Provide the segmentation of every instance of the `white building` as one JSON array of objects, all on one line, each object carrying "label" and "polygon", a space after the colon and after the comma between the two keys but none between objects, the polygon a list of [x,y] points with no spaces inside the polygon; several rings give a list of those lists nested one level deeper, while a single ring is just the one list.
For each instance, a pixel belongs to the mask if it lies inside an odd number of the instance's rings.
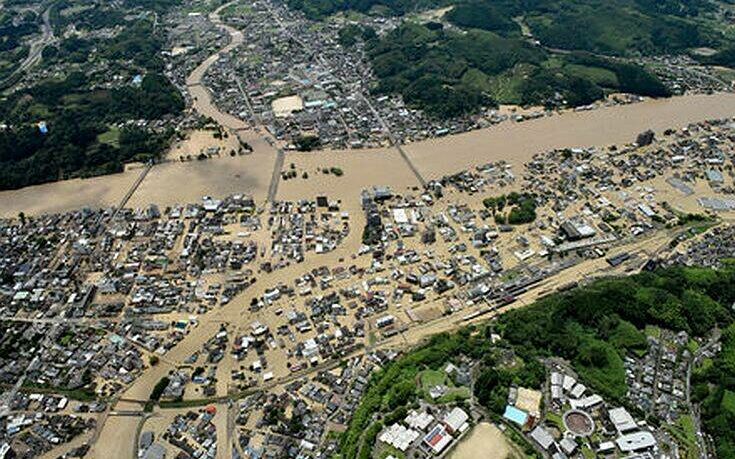
[{"label": "white building", "polygon": [[469,415],[465,411],[458,407],[456,407],[444,417],[443,422],[446,428],[449,433],[462,432],[468,427],[468,423]]},{"label": "white building", "polygon": [[633,417],[628,413],[626,409],[622,407],[617,408],[609,410],[609,416],[610,420],[614,425],[617,431],[621,434],[638,429],[637,428],[637,425]]},{"label": "white building", "polygon": [[647,431],[640,431],[620,436],[616,441],[618,448],[624,453],[636,452],[654,448],[657,444],[653,435]]}]

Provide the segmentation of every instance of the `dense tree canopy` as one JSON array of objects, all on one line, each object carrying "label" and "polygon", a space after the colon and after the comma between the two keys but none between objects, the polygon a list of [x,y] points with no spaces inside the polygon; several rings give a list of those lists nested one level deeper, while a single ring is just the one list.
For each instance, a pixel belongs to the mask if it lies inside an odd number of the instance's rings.
[{"label": "dense tree canopy", "polygon": [[369,39],[367,49],[375,74],[379,80],[376,91],[384,93],[400,93],[409,105],[425,110],[429,115],[439,118],[453,117],[474,112],[484,106],[490,107],[498,103],[530,105],[544,105],[549,107],[586,105],[602,98],[606,92],[619,91],[655,97],[670,96],[668,89],[655,77],[640,66],[621,63],[580,52],[555,57],[519,38],[504,37],[493,32],[474,29],[464,34],[413,23],[405,23],[380,39]]},{"label": "dense tree canopy", "polygon": [[[504,411],[510,385],[540,388],[547,375],[541,359],[549,356],[562,357],[570,361],[584,382],[612,402],[623,403],[627,390],[623,357],[630,352],[639,354],[648,351],[648,342],[642,330],[649,325],[656,325],[677,331],[683,330],[700,337],[709,336],[716,325],[723,328],[723,348],[716,360],[694,374],[696,398],[704,403],[703,417],[706,430],[714,436],[719,457],[731,457],[735,450],[735,431],[731,428],[735,420],[735,328],[731,306],[735,300],[735,266],[719,270],[692,268],[674,268],[623,278],[606,279],[568,292],[547,297],[530,306],[505,313],[498,321],[464,328],[456,332],[436,335],[423,345],[374,374],[342,440],[340,451],[343,458],[370,457],[371,447],[380,428],[395,417],[390,412],[405,416],[405,407],[417,396],[415,381],[419,372],[425,369],[438,369],[460,356],[470,357],[480,363],[473,386],[477,401],[499,416]],[[500,333],[503,339],[499,344],[492,344],[492,333]]]},{"label": "dense tree canopy", "polygon": [[699,46],[719,47],[728,43],[703,16],[715,9],[714,3],[707,0],[464,0],[453,2],[442,0],[426,0],[415,2],[404,0],[289,0],[290,6],[301,10],[313,18],[321,18],[341,11],[352,10],[363,12],[375,11],[391,15],[401,15],[426,9],[450,5],[454,8],[446,16],[447,20],[461,27],[487,30],[507,36],[518,36],[521,30],[516,18],[523,21],[531,34],[545,46],[614,55],[675,53]]},{"label": "dense tree canopy", "polygon": [[[69,177],[96,175],[122,171],[124,161],[145,160],[157,156],[167,145],[168,134],[155,134],[145,129],[129,127],[123,128],[113,143],[101,141],[99,136],[110,130],[113,125],[139,119],[154,120],[180,112],[184,106],[183,98],[165,77],[156,74],[146,75],[139,87],[130,85],[110,90],[86,90],[86,77],[80,73],[73,73],[63,80],[48,81],[13,95],[0,105],[0,116],[10,127],[0,131],[0,189],[11,189]],[[49,133],[43,133],[37,125],[40,121],[45,123]]]}]

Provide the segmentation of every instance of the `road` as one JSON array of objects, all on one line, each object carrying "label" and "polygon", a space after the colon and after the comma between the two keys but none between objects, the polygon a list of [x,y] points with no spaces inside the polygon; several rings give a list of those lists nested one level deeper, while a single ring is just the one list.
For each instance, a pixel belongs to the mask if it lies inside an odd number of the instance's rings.
[{"label": "road", "polygon": [[50,21],[50,16],[52,5],[42,13],[42,22],[41,27],[42,31],[42,35],[31,42],[28,56],[22,61],[14,72],[3,81],[3,85],[7,82],[19,76],[26,71],[36,65],[41,61],[43,51],[47,46],[55,41],[53,30]]},{"label": "road", "polygon": [[[367,347],[363,346],[347,354],[291,374],[280,377],[245,392],[250,393],[259,390],[266,390],[287,384],[297,379],[310,377],[321,371],[326,371],[337,366],[343,361],[364,356],[375,350],[391,348],[404,348],[419,343],[427,337],[442,332],[451,331],[468,324],[486,321],[509,311],[532,304],[535,300],[560,286],[574,281],[582,283],[594,281],[598,277],[637,273],[638,269],[626,270],[626,263],[612,269],[603,257],[586,260],[559,271],[537,284],[517,298],[515,302],[509,305],[491,310],[470,319],[466,318],[470,311],[466,309],[428,321],[414,324],[402,333],[381,340]],[[676,232],[671,230],[653,234],[646,238],[624,243],[610,250],[608,256],[627,252],[634,255],[650,256],[656,253],[660,247],[668,243]],[[170,361],[176,361],[179,357],[184,358],[194,349],[199,349],[210,335],[197,333],[202,329],[206,319],[201,318],[202,324],[167,354]],[[141,396],[124,395],[124,401],[144,403],[149,390],[141,391]],[[215,399],[218,403],[241,398],[243,393],[235,396],[224,395]],[[258,296],[258,292],[252,291],[239,299],[246,300],[253,296]],[[149,377],[151,388],[158,380],[158,376]],[[237,301],[233,301],[224,307],[229,309],[234,304],[247,304]],[[157,368],[164,373],[171,368],[159,365]],[[221,319],[214,318],[218,323]],[[298,269],[298,265],[292,265]]]},{"label": "road", "polygon": [[[488,311],[468,320],[466,315],[473,310],[467,309],[434,320],[413,324],[402,333],[380,340],[369,348],[360,347],[343,356],[325,361],[315,367],[310,367],[296,373],[288,374],[239,394],[223,393],[215,400],[201,400],[202,404],[216,403],[221,417],[217,419],[220,436],[219,448],[224,453],[232,450],[237,437],[233,419],[235,411],[229,404],[237,405],[237,400],[248,393],[280,387],[294,380],[312,377],[319,371],[324,371],[339,365],[343,361],[364,356],[370,352],[379,349],[404,349],[438,333],[451,331],[471,323],[486,321],[511,310],[523,307],[532,303],[540,297],[572,281],[592,281],[596,276],[619,275],[635,273],[637,269],[627,269],[642,257],[654,255],[678,232],[686,229],[661,231],[632,241],[624,241],[609,251],[608,255],[615,255],[624,252],[640,255],[637,260],[632,260],[614,269],[602,258],[584,260],[577,264],[555,273],[520,296],[517,301],[507,306]],[[132,401],[139,404],[147,400],[153,386],[164,376],[193,352],[200,349],[212,335],[212,323],[220,323],[224,321],[235,324],[247,323],[250,317],[246,310],[251,298],[262,295],[268,285],[258,283],[226,305],[200,318],[200,326],[195,328],[180,342],[166,354],[166,360],[145,370],[125,392],[112,409],[119,412],[133,410],[137,413],[138,409],[124,408],[123,402],[130,408]],[[349,252],[354,252],[359,241],[359,234],[339,250],[320,257],[320,262],[326,265],[332,264]],[[283,269],[287,271],[285,278],[294,278],[303,273],[303,266],[295,264]],[[120,418],[111,414],[107,421]],[[107,428],[116,428],[114,423]],[[128,442],[134,442],[132,435]],[[108,431],[106,439],[111,435]]]},{"label": "road", "polygon": [[[241,78],[236,73],[233,77],[237,85],[239,91],[244,99],[252,120],[254,120],[254,127],[256,131],[262,134],[262,138],[267,144],[276,148],[276,157],[269,185],[267,197],[267,202],[273,202],[277,199],[278,186],[280,182],[281,173],[285,159],[285,153],[282,147],[276,147],[276,139],[269,134],[268,131],[263,129],[261,120],[253,108],[249,97],[243,86]],[[229,30],[227,26],[224,27]]]},{"label": "road", "polygon": [[115,209],[109,220],[112,221],[116,216],[120,210],[124,208],[132,196],[146,177],[154,165],[154,161],[149,161],[144,167],[140,175],[132,185],[115,208]]},{"label": "road", "polygon": [[[552,290],[557,286],[587,278],[592,274],[623,273],[610,269],[604,259],[586,260],[586,261],[545,280],[523,295],[513,304],[468,321],[463,319],[468,311],[461,311],[450,316],[414,325],[404,333],[379,341],[372,349],[393,347],[404,348],[408,345],[417,343],[429,336],[439,332],[452,330],[471,322],[484,321],[510,310],[521,307],[534,301],[542,292]],[[243,314],[244,307],[252,297],[261,295],[265,286],[259,284],[256,288],[247,291],[227,305],[202,320],[202,325],[194,330],[167,354],[167,361],[163,359],[159,365],[149,368],[136,380],[123,397],[128,401],[136,400],[145,401],[150,393],[150,388],[164,375],[195,350],[200,349],[204,342],[211,337],[210,328],[203,325],[207,321],[225,321],[239,323],[247,320],[248,314]],[[187,80],[187,86],[195,102],[194,106],[202,115],[213,118],[225,127],[237,133],[252,132],[251,126],[239,119],[216,108],[212,102],[209,90],[202,84],[203,76],[222,54],[227,53],[243,43],[244,38],[241,32],[222,23],[218,13],[235,1],[222,6],[210,15],[210,20],[228,32],[232,38],[229,44],[208,58],[190,74]],[[655,248],[669,241],[667,233],[663,232],[649,239],[638,240],[611,250],[611,254],[627,251],[656,253]],[[268,197],[269,201],[275,199],[284,156],[283,150],[276,148],[264,133],[261,137],[271,148],[264,149],[275,162]],[[393,147],[399,152],[421,184],[426,184],[424,179],[395,139],[388,126],[377,111],[363,94],[358,93],[378,119]],[[263,390],[278,386],[298,378],[306,378],[332,365],[338,365],[340,361],[335,359],[301,372],[288,375],[258,387],[254,390]],[[225,417],[225,426],[217,431],[223,433],[219,446],[223,452],[231,449],[234,433],[232,422],[233,409],[219,405],[218,409]],[[321,256],[320,262],[327,265],[335,263],[342,253],[337,252],[330,255]],[[288,269],[288,275],[294,278],[302,274],[303,267],[294,265]],[[353,358],[365,355],[369,349],[360,348],[344,358]],[[227,395],[220,398],[220,402],[235,401],[237,397]],[[285,26],[274,13],[275,21],[290,35]],[[235,79],[247,102],[247,95],[240,81]],[[354,253],[354,247],[346,246],[343,253]],[[308,51],[309,46],[291,37]],[[322,58],[315,53],[316,59]]]}]

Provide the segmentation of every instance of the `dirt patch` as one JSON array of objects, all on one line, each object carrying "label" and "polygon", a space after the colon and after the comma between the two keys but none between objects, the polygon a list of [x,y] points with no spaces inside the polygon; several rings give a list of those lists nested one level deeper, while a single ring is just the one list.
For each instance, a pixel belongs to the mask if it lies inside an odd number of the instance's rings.
[{"label": "dirt patch", "polygon": [[502,459],[515,457],[512,447],[499,429],[494,425],[489,423],[483,422],[474,427],[472,431],[464,438],[448,456],[449,459]]}]

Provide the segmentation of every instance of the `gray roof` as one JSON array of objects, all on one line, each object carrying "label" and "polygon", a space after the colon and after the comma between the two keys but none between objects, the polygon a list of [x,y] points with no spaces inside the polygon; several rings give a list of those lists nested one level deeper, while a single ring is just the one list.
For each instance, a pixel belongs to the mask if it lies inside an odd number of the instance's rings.
[{"label": "gray roof", "polygon": [[537,426],[530,434],[531,438],[533,438],[543,449],[548,450],[554,442],[554,440],[551,434],[540,426]]},{"label": "gray roof", "polygon": [[146,450],[143,456],[143,459],[164,459],[166,455],[166,448],[162,445],[158,443],[154,443]]}]

